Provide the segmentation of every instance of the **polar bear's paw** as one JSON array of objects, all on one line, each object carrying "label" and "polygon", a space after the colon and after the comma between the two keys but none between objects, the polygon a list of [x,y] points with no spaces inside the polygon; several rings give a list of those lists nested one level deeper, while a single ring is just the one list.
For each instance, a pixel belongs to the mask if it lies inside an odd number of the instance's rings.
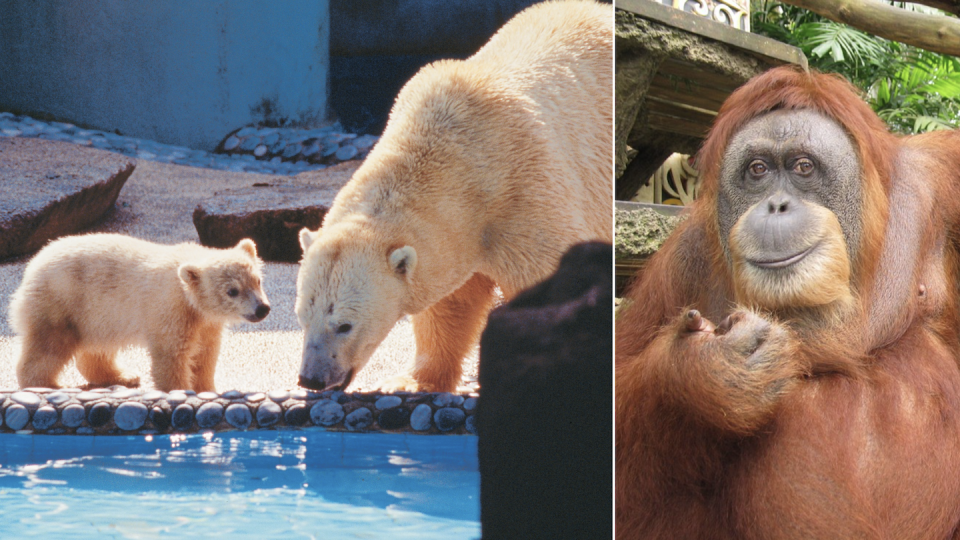
[{"label": "polar bear's paw", "polygon": [[411,375],[406,374],[394,377],[381,382],[378,386],[378,391],[385,393],[402,392],[416,392],[421,391],[420,385]]}]

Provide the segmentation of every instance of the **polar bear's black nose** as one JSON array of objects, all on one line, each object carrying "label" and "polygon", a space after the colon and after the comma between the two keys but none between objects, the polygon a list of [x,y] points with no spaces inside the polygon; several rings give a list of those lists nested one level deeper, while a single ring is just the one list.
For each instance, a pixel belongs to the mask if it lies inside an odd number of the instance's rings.
[{"label": "polar bear's black nose", "polygon": [[255,314],[256,318],[261,320],[267,316],[270,311],[270,305],[262,304],[256,309]]},{"label": "polar bear's black nose", "polygon": [[318,390],[322,391],[326,388],[326,384],[324,381],[316,379],[305,377],[301,375],[299,377],[298,383],[301,387],[313,390]]}]

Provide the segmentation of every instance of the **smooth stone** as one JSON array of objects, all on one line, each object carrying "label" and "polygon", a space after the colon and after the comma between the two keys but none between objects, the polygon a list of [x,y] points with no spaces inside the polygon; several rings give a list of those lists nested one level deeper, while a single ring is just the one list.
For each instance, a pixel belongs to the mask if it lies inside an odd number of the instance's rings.
[{"label": "smooth stone", "polygon": [[10,396],[11,400],[27,407],[38,407],[41,402],[41,398],[36,394],[32,392],[20,391],[15,393]]},{"label": "smooth stone", "polygon": [[224,413],[224,407],[218,403],[210,402],[202,405],[198,410],[196,414],[196,419],[197,423],[200,428],[211,428],[217,425],[223,419]]},{"label": "smooth stone", "polygon": [[81,402],[86,402],[104,398],[102,394],[93,392],[85,391],[80,392],[75,398]]},{"label": "smooth stone", "polygon": [[162,431],[167,429],[171,423],[171,414],[169,413],[161,407],[153,407],[150,412],[149,417],[151,421],[157,429]]},{"label": "smooth stone", "polygon": [[56,405],[60,405],[71,399],[70,395],[66,393],[61,391],[57,391],[50,394],[46,396],[47,402]]},{"label": "smooth stone", "polygon": [[462,406],[465,411],[473,411],[476,407],[478,400],[474,397],[470,397],[464,401]]},{"label": "smooth stone", "polygon": [[218,398],[220,396],[215,392],[202,392],[196,395],[199,399],[207,401]]},{"label": "smooth stone", "polygon": [[180,391],[173,391],[168,394],[167,398],[167,402],[173,405],[178,405],[183,403],[189,398],[184,392]]},{"label": "smooth stone", "polygon": [[164,399],[168,396],[165,392],[158,390],[154,390],[144,394],[142,398],[145,401],[156,401]]},{"label": "smooth stone", "polygon": [[142,394],[142,390],[136,389],[128,389],[124,390],[118,391],[110,395],[111,398],[119,400],[125,400],[136,397],[140,396]]},{"label": "smooth stone", "polygon": [[79,427],[83,422],[86,416],[85,408],[81,405],[77,404],[71,404],[64,408],[61,413],[61,421],[64,426],[71,428]]},{"label": "smooth stone", "polygon": [[344,425],[347,429],[352,431],[365,429],[371,425],[373,421],[373,415],[369,408],[361,407],[346,415],[344,421]]},{"label": "smooth stone", "polygon": [[404,428],[409,423],[410,413],[407,409],[397,407],[393,407],[382,411],[378,417],[378,422],[381,429],[390,430],[396,430]]},{"label": "smooth stone", "polygon": [[278,156],[274,156],[276,157],[272,157],[269,161],[270,164],[278,165],[282,163],[282,158]]},{"label": "smooth stone", "polygon": [[432,422],[431,422],[433,414],[430,406],[426,404],[419,404],[414,410],[410,417],[410,422],[411,428],[417,431],[424,431],[430,429]]},{"label": "smooth stone", "polygon": [[391,409],[392,408],[397,407],[402,404],[402,398],[395,396],[390,395],[379,398],[375,403],[376,409],[381,410]]},{"label": "smooth stone", "polygon": [[268,147],[275,145],[279,141],[281,137],[279,133],[274,132],[264,135],[263,139],[262,144]]},{"label": "smooth stone", "polygon": [[351,145],[344,145],[339,148],[335,153],[335,157],[340,161],[346,161],[354,158],[360,153],[355,146]]},{"label": "smooth stone", "polygon": [[240,137],[244,137],[255,134],[258,130],[256,128],[248,126],[240,129],[239,131],[235,133],[235,136]]},{"label": "smooth stone", "polygon": [[96,434],[96,430],[92,427],[90,427],[84,426],[86,427],[81,427],[76,429],[76,434],[81,435],[92,435]]},{"label": "smooth stone", "polygon": [[249,394],[245,396],[246,401],[253,403],[257,403],[264,400],[266,398],[265,394],[259,392],[255,393]]},{"label": "smooth stone", "polygon": [[266,401],[258,407],[256,415],[258,426],[263,427],[268,427],[274,425],[279,421],[282,410],[278,404],[272,401]]},{"label": "smooth stone", "polygon": [[26,392],[39,393],[37,394],[44,393],[48,393],[53,391],[53,389],[45,387],[30,387],[28,388],[24,388],[23,391]]},{"label": "smooth stone", "polygon": [[464,422],[466,416],[462,409],[451,407],[445,407],[436,411],[434,415],[434,421],[440,431],[450,431],[457,428],[461,424]]},{"label": "smooth stone", "polygon": [[344,419],[345,415],[344,409],[340,404],[330,400],[321,400],[313,405],[310,411],[310,417],[313,424],[320,426],[332,426],[338,424]]},{"label": "smooth stone", "polygon": [[364,135],[357,138],[353,141],[352,145],[362,152],[370,148],[378,141],[379,137],[371,135]]},{"label": "smooth stone", "polygon": [[184,430],[188,428],[192,425],[194,418],[194,411],[191,405],[184,403],[177,406],[172,413],[171,423],[175,429]]},{"label": "smooth stone", "polygon": [[223,150],[227,151],[231,151],[237,148],[240,144],[241,140],[235,136],[230,136],[224,141],[223,146]]},{"label": "smooth stone", "polygon": [[90,425],[94,427],[99,427],[104,425],[110,421],[112,411],[109,403],[101,402],[92,406],[88,414],[87,420]]},{"label": "smooth stone", "polygon": [[292,399],[303,400],[307,399],[309,393],[305,390],[300,388],[290,391],[290,396]]},{"label": "smooth stone", "polygon": [[310,409],[308,409],[304,403],[297,403],[285,410],[284,419],[287,425],[300,427],[305,424],[310,418]]},{"label": "smooth stone", "polygon": [[252,136],[245,139],[240,145],[239,149],[243,151],[251,151],[261,144],[261,138],[254,136]]},{"label": "smooth stone", "polygon": [[114,421],[118,428],[127,431],[137,430],[142,427],[148,415],[148,409],[144,404],[137,402],[126,402],[119,405],[114,414]]},{"label": "smooth stone", "polygon": [[477,427],[476,419],[476,415],[471,415],[466,418],[465,423],[466,430],[470,433],[476,435],[478,434]]},{"label": "smooth stone", "polygon": [[255,147],[253,151],[253,155],[257,157],[261,157],[267,154],[268,148],[265,144],[260,144]]},{"label": "smooth stone", "polygon": [[220,396],[225,399],[238,399],[244,396],[240,391],[236,390],[230,390],[224,393]]},{"label": "smooth stone", "polygon": [[301,152],[302,148],[301,144],[290,144],[285,147],[282,154],[282,157],[288,159],[293,157],[297,155]]},{"label": "smooth stone", "polygon": [[327,157],[332,155],[336,153],[340,148],[338,144],[334,143],[325,143],[320,153],[321,157]]},{"label": "smooth stone", "polygon": [[277,142],[271,146],[270,145],[269,152],[271,154],[280,154],[284,150],[287,145],[286,141],[281,139]]},{"label": "smooth stone", "polygon": [[30,414],[27,408],[19,404],[15,404],[8,407],[5,412],[5,423],[10,429],[17,430],[23,429],[28,423],[30,418]]},{"label": "smooth stone", "polygon": [[322,141],[324,145],[338,145],[345,139],[342,135],[337,133],[333,133],[323,137]]},{"label": "smooth stone", "polygon": [[273,401],[279,403],[285,401],[290,398],[289,392],[281,390],[271,391],[266,395]]},{"label": "smooth stone", "polygon": [[312,144],[307,146],[302,150],[301,154],[305,157],[309,157],[320,152],[321,148],[320,144]]},{"label": "smooth stone", "polygon": [[32,423],[35,429],[42,430],[46,430],[53,426],[57,421],[58,414],[56,409],[51,406],[42,406],[33,415]]},{"label": "smooth stone", "polygon": [[252,422],[253,418],[249,408],[243,404],[236,403],[228,406],[225,412],[225,417],[228,423],[232,426],[241,429],[245,429],[249,427]]},{"label": "smooth stone", "polygon": [[440,393],[435,396],[433,400],[433,404],[438,407],[442,407],[459,406],[464,402],[464,398],[461,396],[448,393]]}]

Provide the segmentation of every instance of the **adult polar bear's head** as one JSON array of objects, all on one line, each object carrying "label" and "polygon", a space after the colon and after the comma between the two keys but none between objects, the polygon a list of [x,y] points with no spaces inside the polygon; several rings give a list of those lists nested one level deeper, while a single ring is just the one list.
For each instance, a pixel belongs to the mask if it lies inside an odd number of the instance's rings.
[{"label": "adult polar bear's head", "polygon": [[388,245],[369,229],[341,224],[313,232],[303,228],[300,233],[300,242],[304,253],[298,276],[296,305],[295,309],[304,333],[303,355],[299,383],[302,387],[318,390],[329,388],[346,389],[356,373],[366,365],[375,350],[402,316],[417,262],[417,251],[409,245]]}]

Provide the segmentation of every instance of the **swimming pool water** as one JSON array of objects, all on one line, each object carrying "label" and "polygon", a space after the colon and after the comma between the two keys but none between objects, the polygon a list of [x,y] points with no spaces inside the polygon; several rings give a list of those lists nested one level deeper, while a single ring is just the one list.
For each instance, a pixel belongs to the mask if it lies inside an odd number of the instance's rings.
[{"label": "swimming pool water", "polygon": [[152,436],[84,436],[0,435],[0,538],[143,539],[165,538],[402,539],[479,539],[479,480],[476,437],[326,432],[321,430],[262,431]]}]

